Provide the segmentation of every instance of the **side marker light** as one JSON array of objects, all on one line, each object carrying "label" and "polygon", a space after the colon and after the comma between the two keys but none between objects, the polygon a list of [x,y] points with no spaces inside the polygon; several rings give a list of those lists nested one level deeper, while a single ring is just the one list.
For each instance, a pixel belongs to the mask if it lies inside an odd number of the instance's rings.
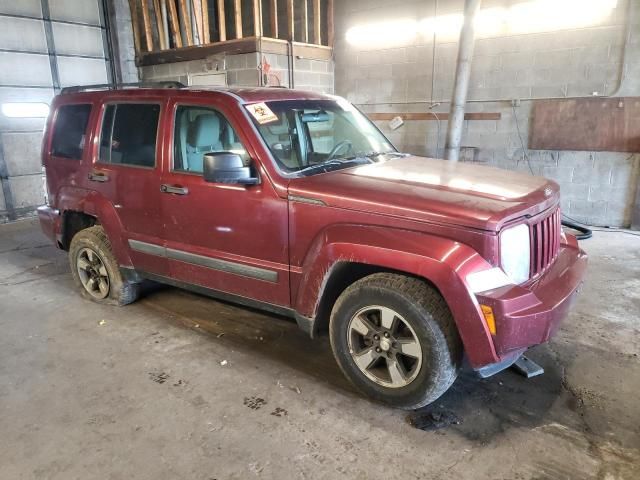
[{"label": "side marker light", "polygon": [[496,328],[495,319],[493,311],[491,307],[486,305],[480,305],[484,318],[489,330],[492,335],[496,335]]}]

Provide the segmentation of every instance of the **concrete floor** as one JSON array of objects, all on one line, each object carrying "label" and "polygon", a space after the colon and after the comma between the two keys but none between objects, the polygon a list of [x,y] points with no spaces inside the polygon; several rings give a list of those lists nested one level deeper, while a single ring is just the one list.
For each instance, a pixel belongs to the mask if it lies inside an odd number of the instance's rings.
[{"label": "concrete floor", "polygon": [[551,345],[536,348],[530,355],[546,368],[545,375],[527,381],[510,370],[484,381],[465,373],[431,410],[454,415],[461,422],[437,431],[421,431],[409,425],[407,412],[395,411],[372,403],[355,393],[342,377],[331,356],[328,341],[311,342],[288,320],[225,304],[175,289],[159,289],[128,308],[102,307],[82,299],[74,290],[65,255],[48,244],[34,220],[0,226],[0,479],[241,479],[258,478],[549,479],[640,479],[640,238],[618,233],[599,233],[582,245],[591,254],[590,273],[577,306]]}]

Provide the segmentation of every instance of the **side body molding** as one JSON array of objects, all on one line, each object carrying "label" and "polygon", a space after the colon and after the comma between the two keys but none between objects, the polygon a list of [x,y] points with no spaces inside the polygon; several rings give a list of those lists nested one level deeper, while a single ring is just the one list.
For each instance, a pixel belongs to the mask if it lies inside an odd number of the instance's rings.
[{"label": "side body molding", "polygon": [[195,254],[158,245],[131,239],[129,239],[128,243],[131,249],[140,252],[209,268],[213,270],[229,273],[274,283],[278,282],[278,272],[271,270],[215,258]]}]

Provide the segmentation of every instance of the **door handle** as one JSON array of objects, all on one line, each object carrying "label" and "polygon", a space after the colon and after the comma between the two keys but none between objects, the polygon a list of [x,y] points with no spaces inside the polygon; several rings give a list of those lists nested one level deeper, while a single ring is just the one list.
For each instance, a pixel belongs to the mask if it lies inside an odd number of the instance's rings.
[{"label": "door handle", "polygon": [[109,180],[109,176],[104,173],[100,172],[92,172],[88,174],[88,178],[90,181],[101,182],[106,182]]},{"label": "door handle", "polygon": [[188,189],[183,187],[176,186],[164,184],[163,183],[160,187],[161,192],[164,193],[179,195],[187,195],[188,193]]}]

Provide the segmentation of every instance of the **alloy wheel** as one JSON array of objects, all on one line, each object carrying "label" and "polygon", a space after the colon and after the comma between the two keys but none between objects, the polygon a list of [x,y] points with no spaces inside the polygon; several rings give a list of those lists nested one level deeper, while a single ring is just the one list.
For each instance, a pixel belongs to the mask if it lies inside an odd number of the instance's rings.
[{"label": "alloy wheel", "polygon": [[108,296],[110,288],[110,281],[108,272],[101,258],[96,252],[89,248],[82,248],[77,255],[76,265],[79,277],[82,284],[86,291],[92,296],[97,299],[103,299]]},{"label": "alloy wheel", "polygon": [[359,310],[351,319],[348,324],[347,336],[350,355],[358,368],[366,377],[376,383],[389,388],[399,388],[404,387],[411,383],[419,373],[423,359],[422,348],[418,337],[413,329],[405,319],[391,308],[380,306],[368,306]]}]

